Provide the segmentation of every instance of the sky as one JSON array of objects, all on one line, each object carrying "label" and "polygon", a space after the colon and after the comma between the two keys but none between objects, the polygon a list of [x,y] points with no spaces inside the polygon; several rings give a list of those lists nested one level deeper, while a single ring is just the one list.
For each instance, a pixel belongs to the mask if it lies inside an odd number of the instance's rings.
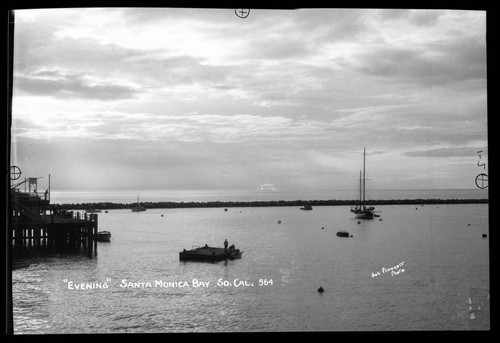
[{"label": "sky", "polygon": [[372,189],[423,189],[476,188],[475,176],[488,171],[487,114],[486,11],[463,10],[336,9],[252,10],[247,18],[239,18],[233,9],[185,8],[67,8],[15,10],[11,164],[19,166],[24,177],[46,177],[50,173],[52,190],[262,190],[301,191],[356,188],[363,163],[363,150],[366,146],[366,172]]}]

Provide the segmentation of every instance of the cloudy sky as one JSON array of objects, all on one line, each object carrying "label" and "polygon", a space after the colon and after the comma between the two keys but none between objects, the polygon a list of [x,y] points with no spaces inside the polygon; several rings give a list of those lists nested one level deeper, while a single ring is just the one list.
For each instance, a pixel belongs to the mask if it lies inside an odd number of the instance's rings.
[{"label": "cloudy sky", "polygon": [[363,148],[367,148],[367,171],[372,189],[475,188],[475,176],[485,170],[476,164],[487,161],[486,13],[482,11],[343,9],[255,10],[245,19],[238,18],[233,9],[139,8],[15,10],[14,87],[12,118],[12,163],[21,167],[24,176],[51,176],[53,190],[236,189],[253,190],[265,183],[283,191],[355,188],[362,164]]}]

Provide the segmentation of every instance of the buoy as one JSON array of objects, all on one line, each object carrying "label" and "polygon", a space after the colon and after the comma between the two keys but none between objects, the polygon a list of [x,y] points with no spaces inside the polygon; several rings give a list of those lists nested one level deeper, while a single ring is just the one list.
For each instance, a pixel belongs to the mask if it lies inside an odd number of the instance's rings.
[{"label": "buoy", "polygon": [[382,221],[382,219],[379,219],[379,221]]},{"label": "buoy", "polygon": [[162,217],[165,215],[161,214],[161,218]]},{"label": "buoy", "polygon": [[466,225],[470,226],[472,224],[469,223]]},{"label": "buoy", "polygon": [[360,224],[362,222],[359,221],[356,223]]},{"label": "buoy", "polygon": [[281,220],[278,220],[278,224],[281,224]]},{"label": "buoy", "polygon": [[227,207],[226,209],[225,207],[224,211],[228,211]]},{"label": "buoy", "polygon": [[353,236],[351,233],[350,237],[352,238]]},{"label": "buoy", "polygon": [[324,230],[324,227],[320,228],[323,230]]},{"label": "buoy", "polygon": [[324,291],[323,287],[320,286],[318,289],[319,294],[320,293],[323,293]]},{"label": "buoy", "polygon": [[482,237],[485,238],[487,237],[487,234],[482,234]]}]

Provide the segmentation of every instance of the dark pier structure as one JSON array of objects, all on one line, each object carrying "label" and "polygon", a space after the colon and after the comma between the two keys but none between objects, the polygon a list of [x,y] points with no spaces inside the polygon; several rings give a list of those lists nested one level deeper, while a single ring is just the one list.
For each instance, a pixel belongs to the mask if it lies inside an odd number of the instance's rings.
[{"label": "dark pier structure", "polygon": [[[50,203],[50,174],[49,177],[49,189],[42,193],[37,192],[37,178],[28,178],[10,188],[10,238],[13,254],[17,251],[36,250],[55,252],[59,253],[66,252],[83,252],[91,255],[97,253],[98,214],[79,213],[62,209],[55,209]],[[24,185],[25,190],[21,191],[19,187]]]}]

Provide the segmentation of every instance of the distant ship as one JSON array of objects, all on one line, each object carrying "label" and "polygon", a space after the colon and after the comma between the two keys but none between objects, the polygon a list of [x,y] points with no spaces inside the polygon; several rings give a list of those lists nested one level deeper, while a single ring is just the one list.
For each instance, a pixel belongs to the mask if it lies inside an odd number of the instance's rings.
[{"label": "distant ship", "polygon": [[146,208],[140,204],[139,199],[139,195],[137,199],[137,203],[134,207],[130,208],[132,209],[132,212],[137,212],[146,211]]},{"label": "distant ship", "polygon": [[366,202],[365,196],[366,190],[365,165],[366,155],[366,148],[364,148],[363,161],[363,169],[362,174],[360,173],[360,182],[359,189],[360,193],[359,204],[355,207],[350,209],[351,212],[354,213],[356,218],[363,219],[372,219],[376,216],[375,212],[375,208],[373,206],[367,207]]}]

